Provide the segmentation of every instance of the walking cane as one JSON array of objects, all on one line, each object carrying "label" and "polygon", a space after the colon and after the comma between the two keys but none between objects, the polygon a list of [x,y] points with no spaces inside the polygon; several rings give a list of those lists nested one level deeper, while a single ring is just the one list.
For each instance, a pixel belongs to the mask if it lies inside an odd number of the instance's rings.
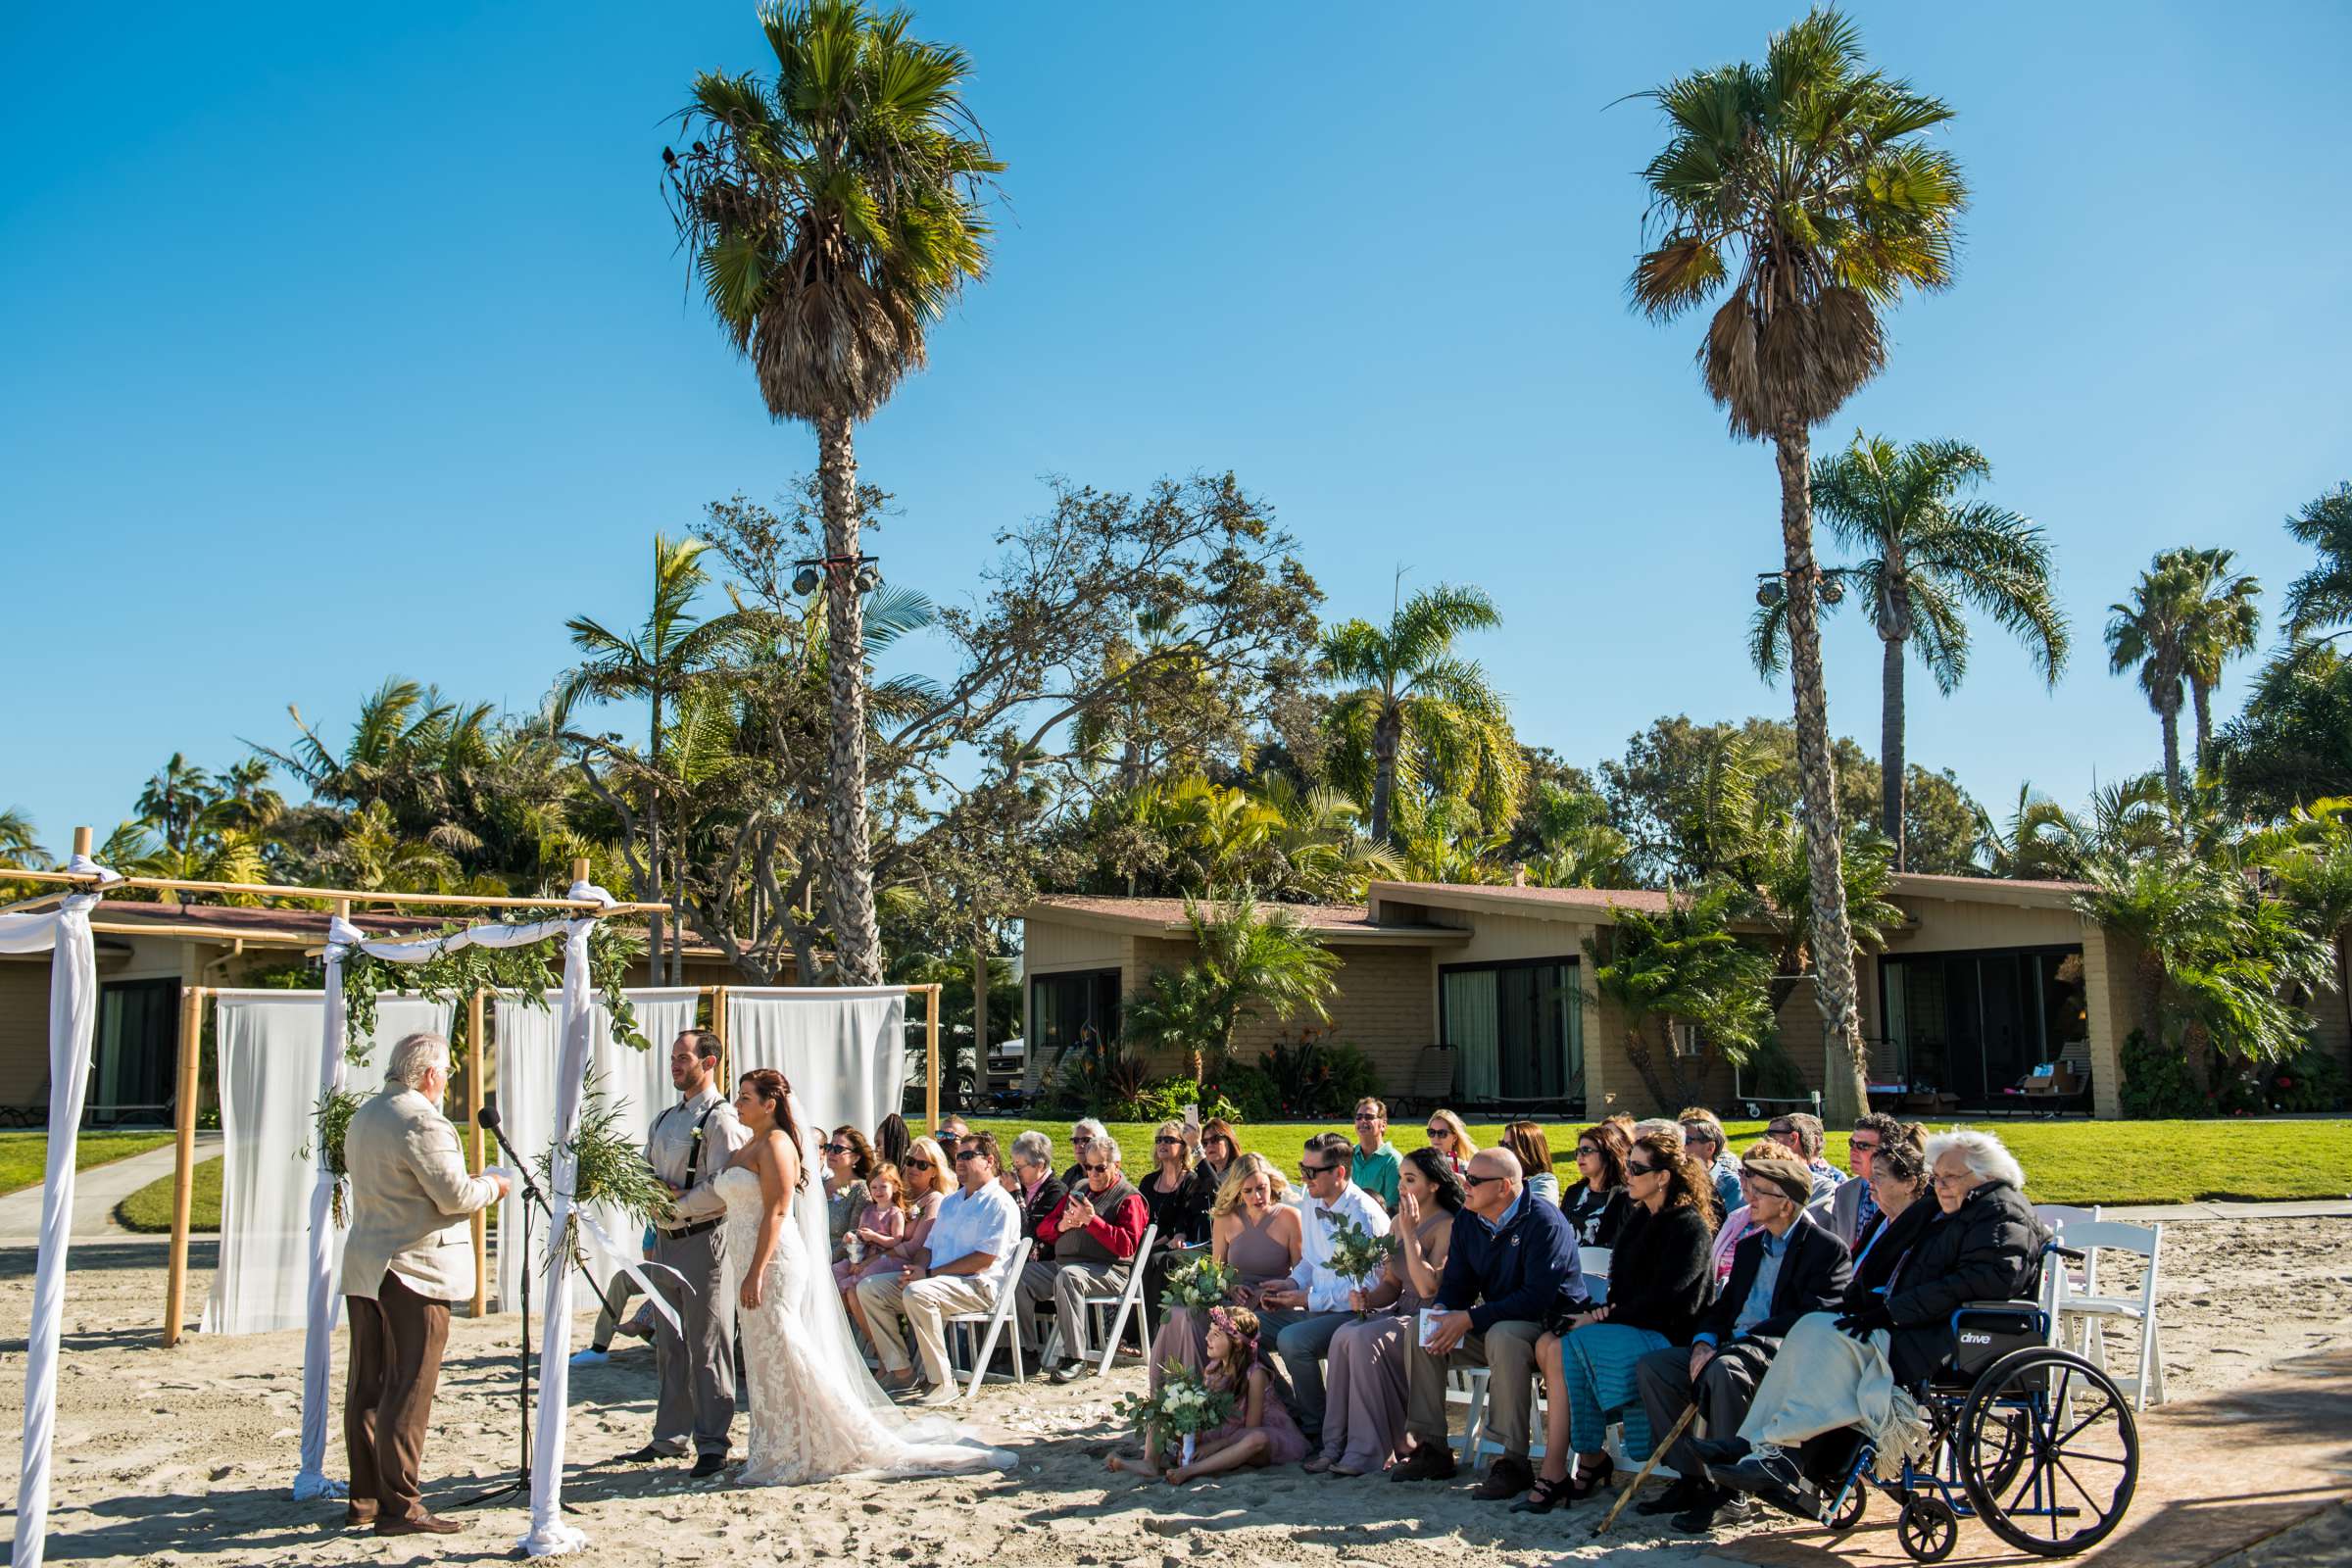
[{"label": "walking cane", "polygon": [[1696,1413],[1696,1406],[1694,1402],[1687,1408],[1663,1441],[1657,1444],[1630,1486],[1624,1489],[1606,1515],[1593,1531],[1595,1537],[1608,1532],[1620,1514],[1655,1469],[1665,1452],[1672,1448],[1690,1425]]}]

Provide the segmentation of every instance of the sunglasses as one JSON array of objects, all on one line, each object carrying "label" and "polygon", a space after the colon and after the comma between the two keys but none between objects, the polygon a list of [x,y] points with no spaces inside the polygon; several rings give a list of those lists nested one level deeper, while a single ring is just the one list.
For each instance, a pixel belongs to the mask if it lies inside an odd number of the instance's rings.
[{"label": "sunglasses", "polygon": [[1450,1128],[1443,1126],[1433,1126],[1426,1129],[1427,1136],[1433,1140],[1448,1140],[1453,1136]]},{"label": "sunglasses", "polygon": [[1185,1141],[1181,1137],[1173,1136],[1162,1136],[1154,1138],[1155,1147],[1182,1147]]},{"label": "sunglasses", "polygon": [[1314,1164],[1302,1162],[1298,1167],[1302,1177],[1309,1178],[1341,1168],[1336,1165]]},{"label": "sunglasses", "polygon": [[1882,1147],[1877,1141],[1865,1142],[1857,1140],[1851,1140],[1848,1147],[1852,1152],[1870,1152],[1874,1153]]},{"label": "sunglasses", "polygon": [[930,1168],[928,1161],[908,1155],[898,1161],[902,1169]]},{"label": "sunglasses", "polygon": [[828,1154],[842,1154],[851,1152],[851,1146],[839,1143],[830,1143],[822,1146],[822,1152]]},{"label": "sunglasses", "polygon": [[1645,1163],[1640,1163],[1628,1160],[1625,1167],[1628,1175],[1641,1175],[1657,1173],[1661,1167]]},{"label": "sunglasses", "polygon": [[1503,1177],[1469,1174],[1461,1178],[1466,1187],[1475,1188],[1491,1183],[1502,1181]]},{"label": "sunglasses", "polygon": [[1082,1162],[1081,1167],[1089,1176],[1098,1175],[1110,1171],[1113,1167],[1108,1162],[1094,1163]]},{"label": "sunglasses", "polygon": [[965,1161],[981,1157],[980,1152],[975,1150],[962,1150],[956,1152],[953,1157],[957,1164]]},{"label": "sunglasses", "polygon": [[1600,1152],[1595,1146],[1580,1144],[1576,1150],[1576,1158],[1599,1157]]},{"label": "sunglasses", "polygon": [[1767,1127],[1767,1135],[1774,1138],[1786,1138],[1795,1136],[1796,1131],[1793,1127],[1784,1124],[1774,1124]]}]

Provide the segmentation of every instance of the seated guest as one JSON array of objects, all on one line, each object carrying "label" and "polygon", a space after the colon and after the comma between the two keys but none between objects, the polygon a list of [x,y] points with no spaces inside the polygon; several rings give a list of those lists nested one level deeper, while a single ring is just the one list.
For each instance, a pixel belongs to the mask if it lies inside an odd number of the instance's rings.
[{"label": "seated guest", "polygon": [[[1694,1401],[1714,1435],[1736,1430],[1784,1337],[1804,1314],[1825,1310],[1840,1299],[1850,1274],[1845,1247],[1814,1222],[1803,1207],[1811,1192],[1811,1172],[1791,1152],[1766,1144],[1743,1162],[1743,1180],[1756,1228],[1737,1245],[1731,1277],[1682,1348],[1656,1349],[1641,1359],[1635,1372],[1649,1432],[1668,1433]],[[1656,1498],[1638,1504],[1647,1514],[1673,1513],[1678,1528],[1699,1532],[1743,1518],[1750,1510],[1726,1490],[1708,1483],[1688,1436],[1664,1456],[1682,1478]]]},{"label": "seated guest", "polygon": [[861,1131],[852,1126],[843,1126],[820,1142],[825,1163],[824,1182],[832,1255],[836,1261],[847,1260],[846,1238],[867,1203],[866,1183],[876,1166],[872,1150]]},{"label": "seated guest", "polygon": [[1352,1184],[1349,1140],[1337,1133],[1309,1139],[1298,1166],[1307,1198],[1300,1207],[1302,1242],[1299,1259],[1288,1280],[1269,1282],[1259,1292],[1255,1311],[1290,1383],[1289,1400],[1309,1443],[1319,1445],[1325,1405],[1322,1360],[1335,1334],[1353,1318],[1348,1302],[1358,1281],[1335,1273],[1329,1265],[1339,1224],[1349,1224],[1377,1238],[1391,1229],[1390,1214],[1373,1194]]},{"label": "seated guest", "polygon": [[1161,1123],[1154,1134],[1154,1170],[1140,1185],[1155,1230],[1152,1254],[1146,1261],[1147,1273],[1140,1302],[1147,1341],[1155,1330],[1157,1301],[1171,1265],[1186,1258],[1188,1250],[1206,1247],[1210,1222],[1209,1208],[1216,1195],[1217,1183],[1209,1174],[1205,1156],[1194,1162],[1184,1121],[1171,1120]]},{"label": "seated guest", "polygon": [[1606,1303],[1560,1315],[1537,1343],[1547,1397],[1545,1462],[1529,1494],[1513,1505],[1513,1511],[1544,1513],[1594,1494],[1606,1486],[1614,1470],[1605,1446],[1606,1426],[1613,1412],[1624,1411],[1624,1449],[1630,1462],[1648,1458],[1652,1433],[1638,1401],[1636,1367],[1645,1356],[1688,1341],[1709,1294],[1708,1255],[1715,1199],[1704,1169],[1683,1152],[1679,1134],[1652,1131],[1636,1140],[1625,1165],[1632,1210],[1614,1250]]},{"label": "seated guest", "polygon": [[1467,1171],[1469,1159],[1479,1151],[1461,1117],[1447,1108],[1431,1112],[1425,1128],[1430,1147],[1446,1161],[1452,1173],[1457,1179]]},{"label": "seated guest", "polygon": [[1489,1367],[1488,1424],[1503,1450],[1474,1494],[1486,1501],[1513,1497],[1535,1479],[1529,1463],[1536,1341],[1556,1312],[1587,1305],[1587,1291],[1579,1268],[1576,1237],[1561,1209],[1527,1199],[1517,1158],[1507,1151],[1488,1149],[1473,1158],[1433,1310],[1441,1313],[1415,1338],[1408,1361],[1407,1431],[1415,1446],[1389,1474],[1393,1482],[1449,1479],[1457,1472],[1448,1438],[1446,1380],[1452,1368]]},{"label": "seated guest", "polygon": [[1060,1205],[1067,1194],[1067,1188],[1054,1172],[1051,1139],[1041,1131],[1029,1130],[1016,1136],[1011,1146],[1009,1167],[1012,1178],[1010,1190],[1022,1208],[1025,1232],[1033,1242],[1031,1256],[1033,1262],[1053,1257],[1053,1246],[1040,1235],[1044,1221]]},{"label": "seated guest", "polygon": [[1814,1200],[1830,1197],[1846,1178],[1845,1173],[1827,1161],[1824,1155],[1826,1141],[1825,1130],[1819,1118],[1807,1113],[1797,1112],[1777,1116],[1768,1124],[1767,1135],[1772,1139],[1794,1148],[1807,1164],[1812,1177]]},{"label": "seated guest", "polygon": [[960,1140],[955,1157],[959,1186],[944,1200],[928,1229],[923,1253],[909,1259],[903,1274],[871,1277],[858,1286],[867,1330],[884,1368],[883,1388],[911,1389],[916,1377],[908,1340],[932,1388],[921,1402],[936,1405],[951,1403],[959,1396],[946,1348],[946,1320],[953,1315],[991,1309],[1004,1287],[1022,1225],[1016,1202],[998,1183],[999,1149],[993,1134],[983,1131]]},{"label": "seated guest", "polygon": [[1840,1306],[1842,1314],[1860,1313],[1885,1292],[1887,1282],[1941,1210],[1930,1198],[1923,1130],[1913,1123],[1907,1130],[1923,1133],[1921,1140],[1899,1139],[1873,1152],[1869,1179],[1882,1222],[1871,1228],[1855,1257],[1853,1276]]},{"label": "seated guest", "polygon": [[1352,1186],[1371,1195],[1385,1212],[1393,1212],[1397,1200],[1400,1158],[1397,1150],[1385,1139],[1388,1125],[1385,1103],[1378,1100],[1366,1098],[1358,1102],[1354,1110],[1355,1145],[1350,1151],[1351,1167],[1348,1178]]},{"label": "seated guest", "polygon": [[1613,1118],[1579,1132],[1574,1156],[1581,1180],[1560,1200],[1562,1208],[1581,1245],[1611,1248],[1630,1211],[1630,1200],[1625,1191],[1625,1155],[1630,1145],[1626,1134]]},{"label": "seated guest", "polygon": [[1524,1175],[1525,1190],[1533,1200],[1558,1204],[1561,1200],[1560,1183],[1553,1169],[1547,1137],[1542,1126],[1534,1121],[1520,1120],[1505,1125],[1499,1147],[1509,1150],[1520,1162]]},{"label": "seated guest", "polygon": [[1304,1468],[1350,1477],[1380,1470],[1405,1451],[1406,1361],[1419,1308],[1435,1299],[1447,1255],[1454,1218],[1463,1203],[1464,1188],[1445,1157],[1432,1146],[1404,1154],[1395,1230],[1399,1245],[1376,1288],[1350,1293],[1350,1306],[1368,1316],[1342,1327],[1332,1341],[1328,1356],[1327,1395],[1321,1450]]},{"label": "seated guest", "polygon": [[1629,1135],[1629,1142],[1639,1142],[1642,1137],[1654,1135],[1672,1135],[1679,1144],[1680,1135],[1679,1124],[1671,1118],[1645,1118],[1636,1122]]},{"label": "seated guest", "polygon": [[[1717,1232],[1712,1258],[1718,1290],[1727,1282],[1735,1262],[1735,1252],[1738,1243],[1760,1227],[1743,1199],[1739,1205],[1728,1214]],[[1803,1162],[1792,1148],[1767,1140],[1759,1140],[1749,1146],[1742,1155],[1742,1159],[1783,1158]]]},{"label": "seated guest", "polygon": [[951,1113],[943,1118],[934,1135],[944,1148],[953,1149],[969,1136],[969,1127],[960,1115]]},{"label": "seated guest", "polygon": [[1858,1117],[1848,1141],[1853,1178],[1839,1185],[1829,1200],[1818,1206],[1815,1217],[1851,1250],[1857,1251],[1880,1222],[1881,1212],[1877,1206],[1870,1178],[1876,1153],[1898,1142],[1909,1141],[1915,1149],[1924,1149],[1925,1129],[1917,1124],[1906,1124],[1891,1115],[1874,1112]]},{"label": "seated guest", "polygon": [[[1230,1266],[1239,1277],[1233,1302],[1255,1309],[1267,1285],[1286,1280],[1303,1255],[1303,1231],[1300,1211],[1285,1201],[1287,1183],[1264,1156],[1248,1152],[1234,1159],[1211,1206],[1210,1255],[1216,1262]],[[1206,1310],[1182,1307],[1165,1311],[1152,1343],[1149,1373],[1151,1388],[1156,1393],[1170,1364],[1200,1369],[1208,1324]]]},{"label": "seated guest", "polygon": [[1718,1198],[1721,1214],[1727,1218],[1744,1203],[1740,1162],[1731,1154],[1727,1133],[1713,1112],[1702,1107],[1690,1107],[1681,1111],[1678,1122],[1686,1150],[1707,1169]]},{"label": "seated guest", "polygon": [[[912,1140],[896,1166],[904,1182],[904,1196],[899,1204],[906,1213],[906,1227],[895,1242],[869,1241],[874,1250],[859,1269],[858,1285],[845,1301],[855,1326],[873,1344],[873,1326],[866,1320],[866,1297],[861,1288],[867,1279],[895,1278],[922,1254],[934,1222],[947,1197],[958,1187],[948,1156],[935,1140],[927,1137]],[[907,1388],[913,1381],[911,1369],[897,1387]]]},{"label": "seated guest", "polygon": [[1150,1221],[1147,1200],[1125,1177],[1119,1145],[1107,1133],[1092,1139],[1080,1162],[1084,1180],[1038,1225],[1037,1238],[1054,1250],[1044,1271],[1024,1270],[1016,1298],[1016,1318],[1028,1324],[1044,1298],[1051,1298],[1059,1330],[1061,1360],[1046,1370],[1054,1383],[1066,1383],[1083,1374],[1089,1357],[1089,1314],[1084,1302],[1088,1296],[1115,1295],[1125,1289],[1131,1268],[1140,1266],[1139,1250]]},{"label": "seated guest", "polygon": [[1099,1138],[1106,1139],[1109,1135],[1103,1123],[1094,1118],[1086,1118],[1072,1124],[1071,1139],[1074,1163],[1061,1177],[1067,1190],[1075,1191],[1084,1185],[1085,1175],[1083,1167],[1088,1149]]},{"label": "seated guest", "polygon": [[845,1294],[854,1292],[858,1281],[873,1274],[901,1271],[905,1260],[895,1250],[906,1236],[911,1213],[901,1172],[886,1166],[876,1166],[870,1180],[858,1185],[864,1200],[846,1240],[855,1244],[855,1251],[832,1265],[836,1282]]},{"label": "seated guest", "polygon": [[1204,1383],[1213,1391],[1238,1395],[1233,1412],[1220,1427],[1199,1436],[1191,1462],[1161,1470],[1169,1443],[1157,1432],[1147,1434],[1145,1455],[1139,1460],[1113,1454],[1108,1461],[1111,1469],[1162,1474],[1168,1483],[1181,1485],[1201,1476],[1243,1468],[1297,1463],[1309,1449],[1277,1395],[1262,1359],[1261,1323],[1249,1308],[1236,1306],[1210,1308],[1206,1335]]},{"label": "seated guest", "polygon": [[1926,1149],[1937,1212],[1889,1274],[1883,1292],[1839,1317],[1817,1311],[1797,1320],[1761,1385],[1737,1437],[1695,1446],[1711,1477],[1784,1504],[1798,1495],[1801,1476],[1791,1449],[1809,1438],[1854,1426],[1879,1443],[1894,1441],[1895,1433],[1871,1427],[1889,1422],[1891,1387],[1921,1388],[1956,1348],[1953,1315],[1969,1302],[2031,1299],[2036,1295],[2047,1234],[2023,1195],[2024,1172],[1996,1137],[1981,1131],[1961,1130],[1931,1137]]},{"label": "seated guest", "polygon": [[1205,1178],[1213,1200],[1240,1150],[1232,1124],[1223,1118],[1212,1118],[1201,1125],[1200,1136],[1200,1156],[1195,1171]]},{"label": "seated guest", "polygon": [[872,1141],[877,1163],[899,1167],[912,1142],[912,1137],[902,1115],[892,1111],[879,1123]]}]

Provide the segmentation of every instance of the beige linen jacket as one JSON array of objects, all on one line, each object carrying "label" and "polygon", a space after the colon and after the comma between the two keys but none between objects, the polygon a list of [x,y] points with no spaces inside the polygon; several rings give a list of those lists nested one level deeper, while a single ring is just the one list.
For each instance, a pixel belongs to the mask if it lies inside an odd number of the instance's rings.
[{"label": "beige linen jacket", "polygon": [[406,1085],[389,1084],[353,1113],[346,1135],[345,1164],[351,1183],[351,1225],[343,1255],[343,1295],[374,1299],[389,1268],[422,1296],[445,1300],[470,1298],[476,1281],[467,1217],[498,1199],[496,1181],[467,1174],[454,1127],[435,1105]]}]

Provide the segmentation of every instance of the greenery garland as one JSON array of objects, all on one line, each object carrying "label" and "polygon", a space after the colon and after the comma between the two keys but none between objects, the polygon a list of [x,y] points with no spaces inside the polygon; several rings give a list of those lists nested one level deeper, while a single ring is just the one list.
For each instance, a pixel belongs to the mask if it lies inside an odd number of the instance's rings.
[{"label": "greenery garland", "polygon": [[[318,1148],[323,1150],[328,1172],[332,1178],[331,1212],[334,1225],[339,1229],[348,1223],[347,1200],[348,1176],[345,1154],[346,1135],[353,1115],[365,1101],[362,1094],[347,1089],[322,1092],[313,1113]],[[313,1146],[306,1145],[299,1152],[305,1160],[313,1156]]]},{"label": "greenery garland", "polygon": [[[617,1207],[636,1229],[669,1212],[673,1201],[667,1187],[655,1176],[639,1141],[630,1135],[621,1122],[621,1103],[608,1101],[601,1091],[590,1091],[581,1106],[577,1134],[566,1144],[574,1158],[573,1208],[560,1245],[586,1273],[587,1266],[577,1248],[580,1207],[595,1204]],[[543,1188],[552,1193],[555,1187],[553,1146],[535,1160],[535,1173]]]},{"label": "greenery garland", "polygon": [[[453,1004],[452,1052],[455,1061],[466,1061],[472,1049],[461,1004],[477,990],[512,994],[527,1004],[546,1011],[548,992],[560,989],[561,976],[553,964],[550,945],[561,940],[560,932],[538,942],[511,948],[468,946],[440,952],[419,964],[382,960],[354,946],[343,963],[343,988],[347,1018],[346,1056],[355,1066],[365,1060],[366,1045],[377,1026],[376,995],[388,991]],[[589,934],[590,986],[599,992],[611,1015],[612,1039],[635,1050],[651,1050],[623,989],[627,965],[643,947],[637,933],[599,920]],[[445,938],[465,928],[453,923],[435,935]]]}]

